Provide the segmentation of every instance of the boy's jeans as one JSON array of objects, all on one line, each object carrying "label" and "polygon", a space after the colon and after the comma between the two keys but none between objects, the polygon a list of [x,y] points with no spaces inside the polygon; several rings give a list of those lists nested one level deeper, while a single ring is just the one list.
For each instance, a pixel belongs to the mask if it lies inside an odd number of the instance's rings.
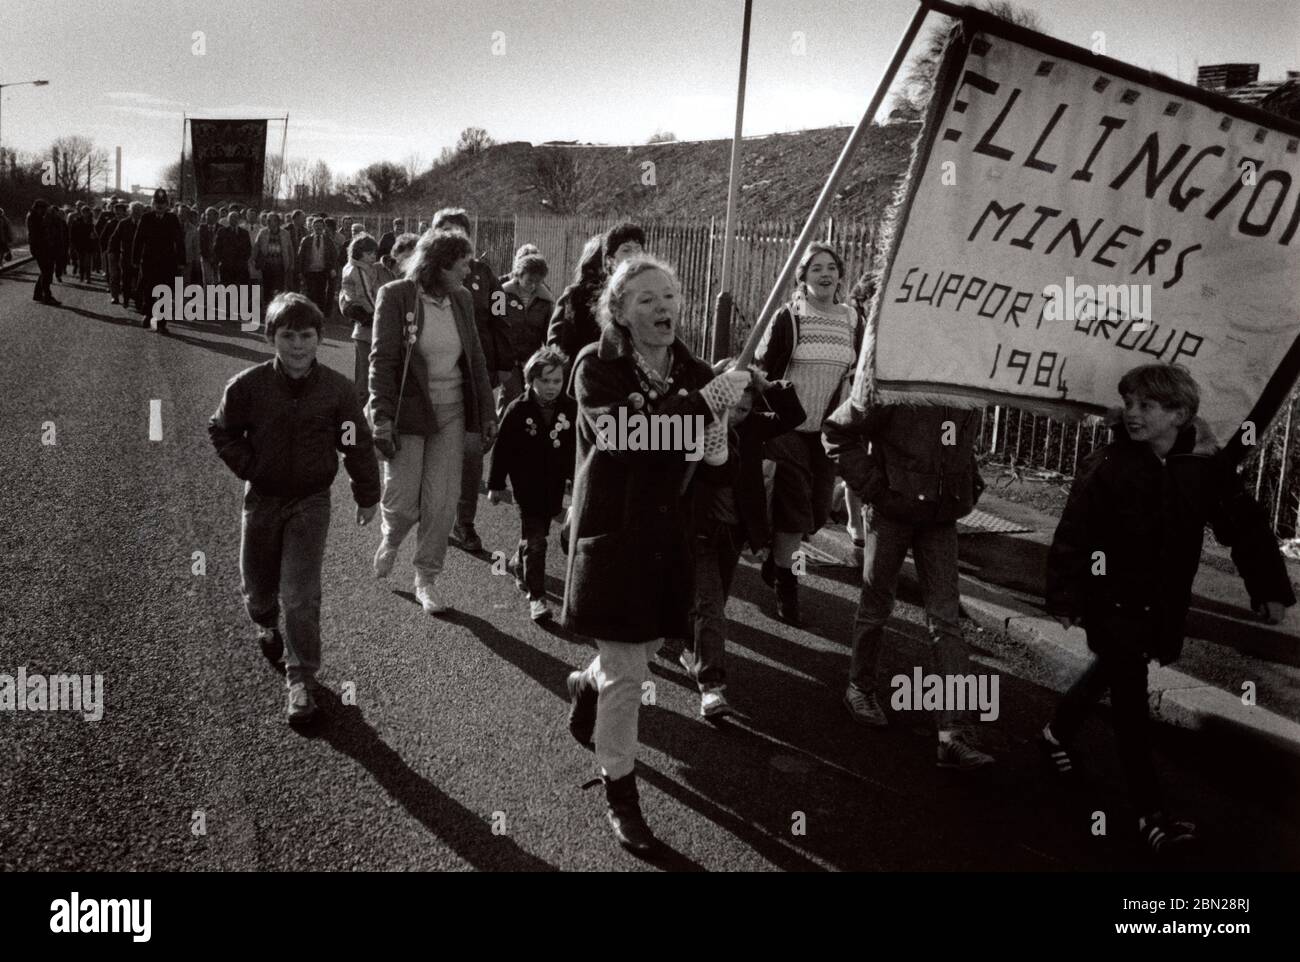
[{"label": "boy's jeans", "polygon": [[695,659],[694,680],[701,692],[722,687],[726,682],[724,664],[726,629],[725,607],[741,548],[741,536],[737,526],[705,521],[692,539],[692,548],[695,576],[695,592],[691,613],[694,628],[693,651]]},{"label": "boy's jeans", "polygon": [[547,542],[551,520],[549,516],[526,514],[520,509],[521,529],[520,541],[516,555],[516,562],[528,591],[529,600],[545,599],[545,577]]},{"label": "boy's jeans", "polygon": [[[865,531],[863,583],[853,631],[850,682],[866,693],[876,690],[876,675],[884,630],[894,605],[899,574],[909,548],[912,550],[927,617],[934,659],[931,670],[944,676],[970,674],[969,656],[959,628],[958,554],[955,522],[916,526],[891,520],[872,510]],[[962,711],[944,710],[935,713],[939,730],[952,729],[964,720]]]},{"label": "boy's jeans", "polygon": [[248,616],[261,627],[276,628],[283,606],[286,673],[288,684],[312,680],[320,666],[320,635],[321,573],[331,509],[329,489],[301,498],[283,498],[256,494],[249,485],[245,494],[241,538],[241,569],[242,589]]},{"label": "boy's jeans", "polygon": [[1061,700],[1051,724],[1053,735],[1065,746],[1073,742],[1088,712],[1109,689],[1116,747],[1133,801],[1141,816],[1161,810],[1161,801],[1152,761],[1148,697],[1148,659],[1142,648],[1155,629],[1154,619],[1128,616],[1117,608],[1089,614],[1085,623],[1090,648],[1106,650],[1106,654],[1097,656]]}]

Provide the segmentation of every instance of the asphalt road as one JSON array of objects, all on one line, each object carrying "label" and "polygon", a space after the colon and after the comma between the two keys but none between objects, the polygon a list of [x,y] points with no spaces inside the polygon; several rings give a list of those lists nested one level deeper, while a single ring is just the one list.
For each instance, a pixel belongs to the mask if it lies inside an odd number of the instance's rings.
[{"label": "asphalt road", "polygon": [[[105,716],[94,723],[72,713],[0,711],[0,866],[5,869],[572,870],[651,868],[617,849],[603,821],[603,792],[580,790],[594,763],[566,734],[564,676],[592,654],[582,639],[532,624],[511,579],[492,574],[491,558],[450,550],[443,585],[456,610],[443,619],[426,616],[411,595],[410,543],[390,580],[376,582],[369,568],[378,530],[356,528],[345,472],[336,481],[323,604],[325,718],[312,735],[295,734],[283,721],[283,684],[258,655],[238,599],[238,521],[241,489],[208,444],[206,424],[229,377],[271,355],[267,344],[226,324],[174,323],[169,338],[142,329],[96,285],[55,285],[62,309],[31,303],[31,270],[0,277],[0,506],[0,671],[102,673]],[[673,851],[659,867],[713,870],[1132,870],[1151,866],[1133,844],[1128,808],[1104,715],[1084,729],[1086,781],[1069,791],[1051,780],[1032,743],[1055,698],[1025,673],[1014,647],[968,627],[984,670],[1001,672],[1000,718],[981,727],[998,765],[970,776],[938,770],[918,712],[882,732],[855,727],[840,705],[856,591],[850,570],[812,569],[803,586],[808,629],[794,632],[776,621],[754,562],[742,564],[730,609],[729,694],[744,715],[723,729],[697,719],[698,699],[672,657],[654,664],[655,704],[642,710],[642,797],[647,819]],[[1174,810],[1193,816],[1208,833],[1204,850],[1190,867],[1289,868],[1300,866],[1300,837],[1292,788],[1280,791],[1271,774],[1196,735],[1163,732],[1158,761]],[[893,621],[891,670],[910,673],[925,635],[919,610],[905,599]],[[489,551],[514,549],[516,510],[481,500],[478,526]],[[351,346],[341,325],[330,327],[320,360],[350,374]],[[548,587],[558,602],[563,561],[553,532]],[[150,400],[161,400],[163,440],[148,440]],[[205,553],[206,575],[191,573],[197,551]],[[1097,812],[1106,814],[1106,834],[1093,834]],[[41,444],[51,421],[57,444]]]}]

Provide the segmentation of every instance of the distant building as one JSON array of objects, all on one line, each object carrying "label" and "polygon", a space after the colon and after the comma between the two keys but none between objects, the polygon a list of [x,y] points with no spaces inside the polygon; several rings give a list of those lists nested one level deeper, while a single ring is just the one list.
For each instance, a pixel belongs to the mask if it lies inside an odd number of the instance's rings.
[{"label": "distant building", "polygon": [[1241,87],[1255,82],[1258,78],[1259,65],[1255,63],[1229,63],[1200,66],[1197,73],[1197,86],[1209,90],[1221,90]]},{"label": "distant building", "polygon": [[1201,67],[1198,71],[1198,86],[1217,92],[1235,101],[1295,120],[1300,120],[1300,70],[1288,70],[1284,79],[1264,81],[1258,81],[1258,64],[1220,64]]}]

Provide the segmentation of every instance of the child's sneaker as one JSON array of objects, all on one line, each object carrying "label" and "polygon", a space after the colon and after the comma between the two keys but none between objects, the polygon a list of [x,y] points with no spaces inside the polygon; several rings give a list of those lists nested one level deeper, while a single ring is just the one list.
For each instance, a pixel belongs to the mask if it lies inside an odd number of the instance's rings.
[{"label": "child's sneaker", "polygon": [[528,589],[522,577],[522,572],[517,555],[513,556],[506,561],[506,567],[507,573],[513,576],[516,589],[523,593],[527,594]]},{"label": "child's sneaker", "polygon": [[1068,778],[1076,774],[1071,754],[1052,732],[1050,724],[1046,724],[1040,734],[1038,741],[1040,748],[1059,776]]},{"label": "child's sneaker", "polygon": [[722,688],[713,688],[702,692],[700,713],[702,718],[709,719],[718,718],[735,713],[727,701]]},{"label": "child's sneaker", "polygon": [[1186,821],[1168,819],[1163,813],[1158,812],[1139,819],[1139,833],[1145,846],[1155,855],[1165,857],[1178,855],[1184,852],[1198,841],[1194,824]]},{"label": "child's sneaker", "polygon": [[442,613],[447,610],[447,606],[438,597],[432,584],[421,584],[416,586],[415,595],[425,612],[431,615]]},{"label": "child's sneaker", "polygon": [[938,741],[937,762],[938,767],[965,771],[980,768],[993,763],[995,759],[990,755],[977,749],[966,740],[966,736],[960,732],[954,732],[950,738]]},{"label": "child's sneaker", "polygon": [[287,719],[290,725],[300,725],[309,722],[315,715],[317,708],[315,701],[307,685],[302,682],[297,682],[289,687],[287,699]]},{"label": "child's sneaker", "polygon": [[544,599],[530,599],[529,605],[530,609],[530,618],[535,622],[540,622],[551,618],[552,614],[547,601]]},{"label": "child's sneaker", "polygon": [[850,682],[843,699],[843,703],[856,722],[875,727],[888,727],[888,720],[874,692],[864,692],[855,685]]},{"label": "child's sneaker", "polygon": [[377,578],[381,579],[385,578],[391,573],[398,555],[398,548],[389,546],[386,540],[382,540],[375,554],[373,562],[374,572]]}]

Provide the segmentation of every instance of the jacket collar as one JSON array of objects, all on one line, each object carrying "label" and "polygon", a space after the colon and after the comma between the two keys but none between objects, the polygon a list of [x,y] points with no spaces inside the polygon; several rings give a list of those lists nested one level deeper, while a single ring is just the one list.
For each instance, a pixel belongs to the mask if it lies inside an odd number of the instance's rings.
[{"label": "jacket collar", "polygon": [[[516,279],[512,278],[502,285],[502,290],[523,300],[524,295],[518,284]],[[553,303],[553,297],[544,283],[539,285],[534,295],[534,300]]]},{"label": "jacket collar", "polygon": [[304,388],[315,382],[319,378],[320,363],[318,359],[314,360],[307,374],[301,378],[293,378],[288,375],[277,356],[271,361],[274,372],[291,388]]}]

